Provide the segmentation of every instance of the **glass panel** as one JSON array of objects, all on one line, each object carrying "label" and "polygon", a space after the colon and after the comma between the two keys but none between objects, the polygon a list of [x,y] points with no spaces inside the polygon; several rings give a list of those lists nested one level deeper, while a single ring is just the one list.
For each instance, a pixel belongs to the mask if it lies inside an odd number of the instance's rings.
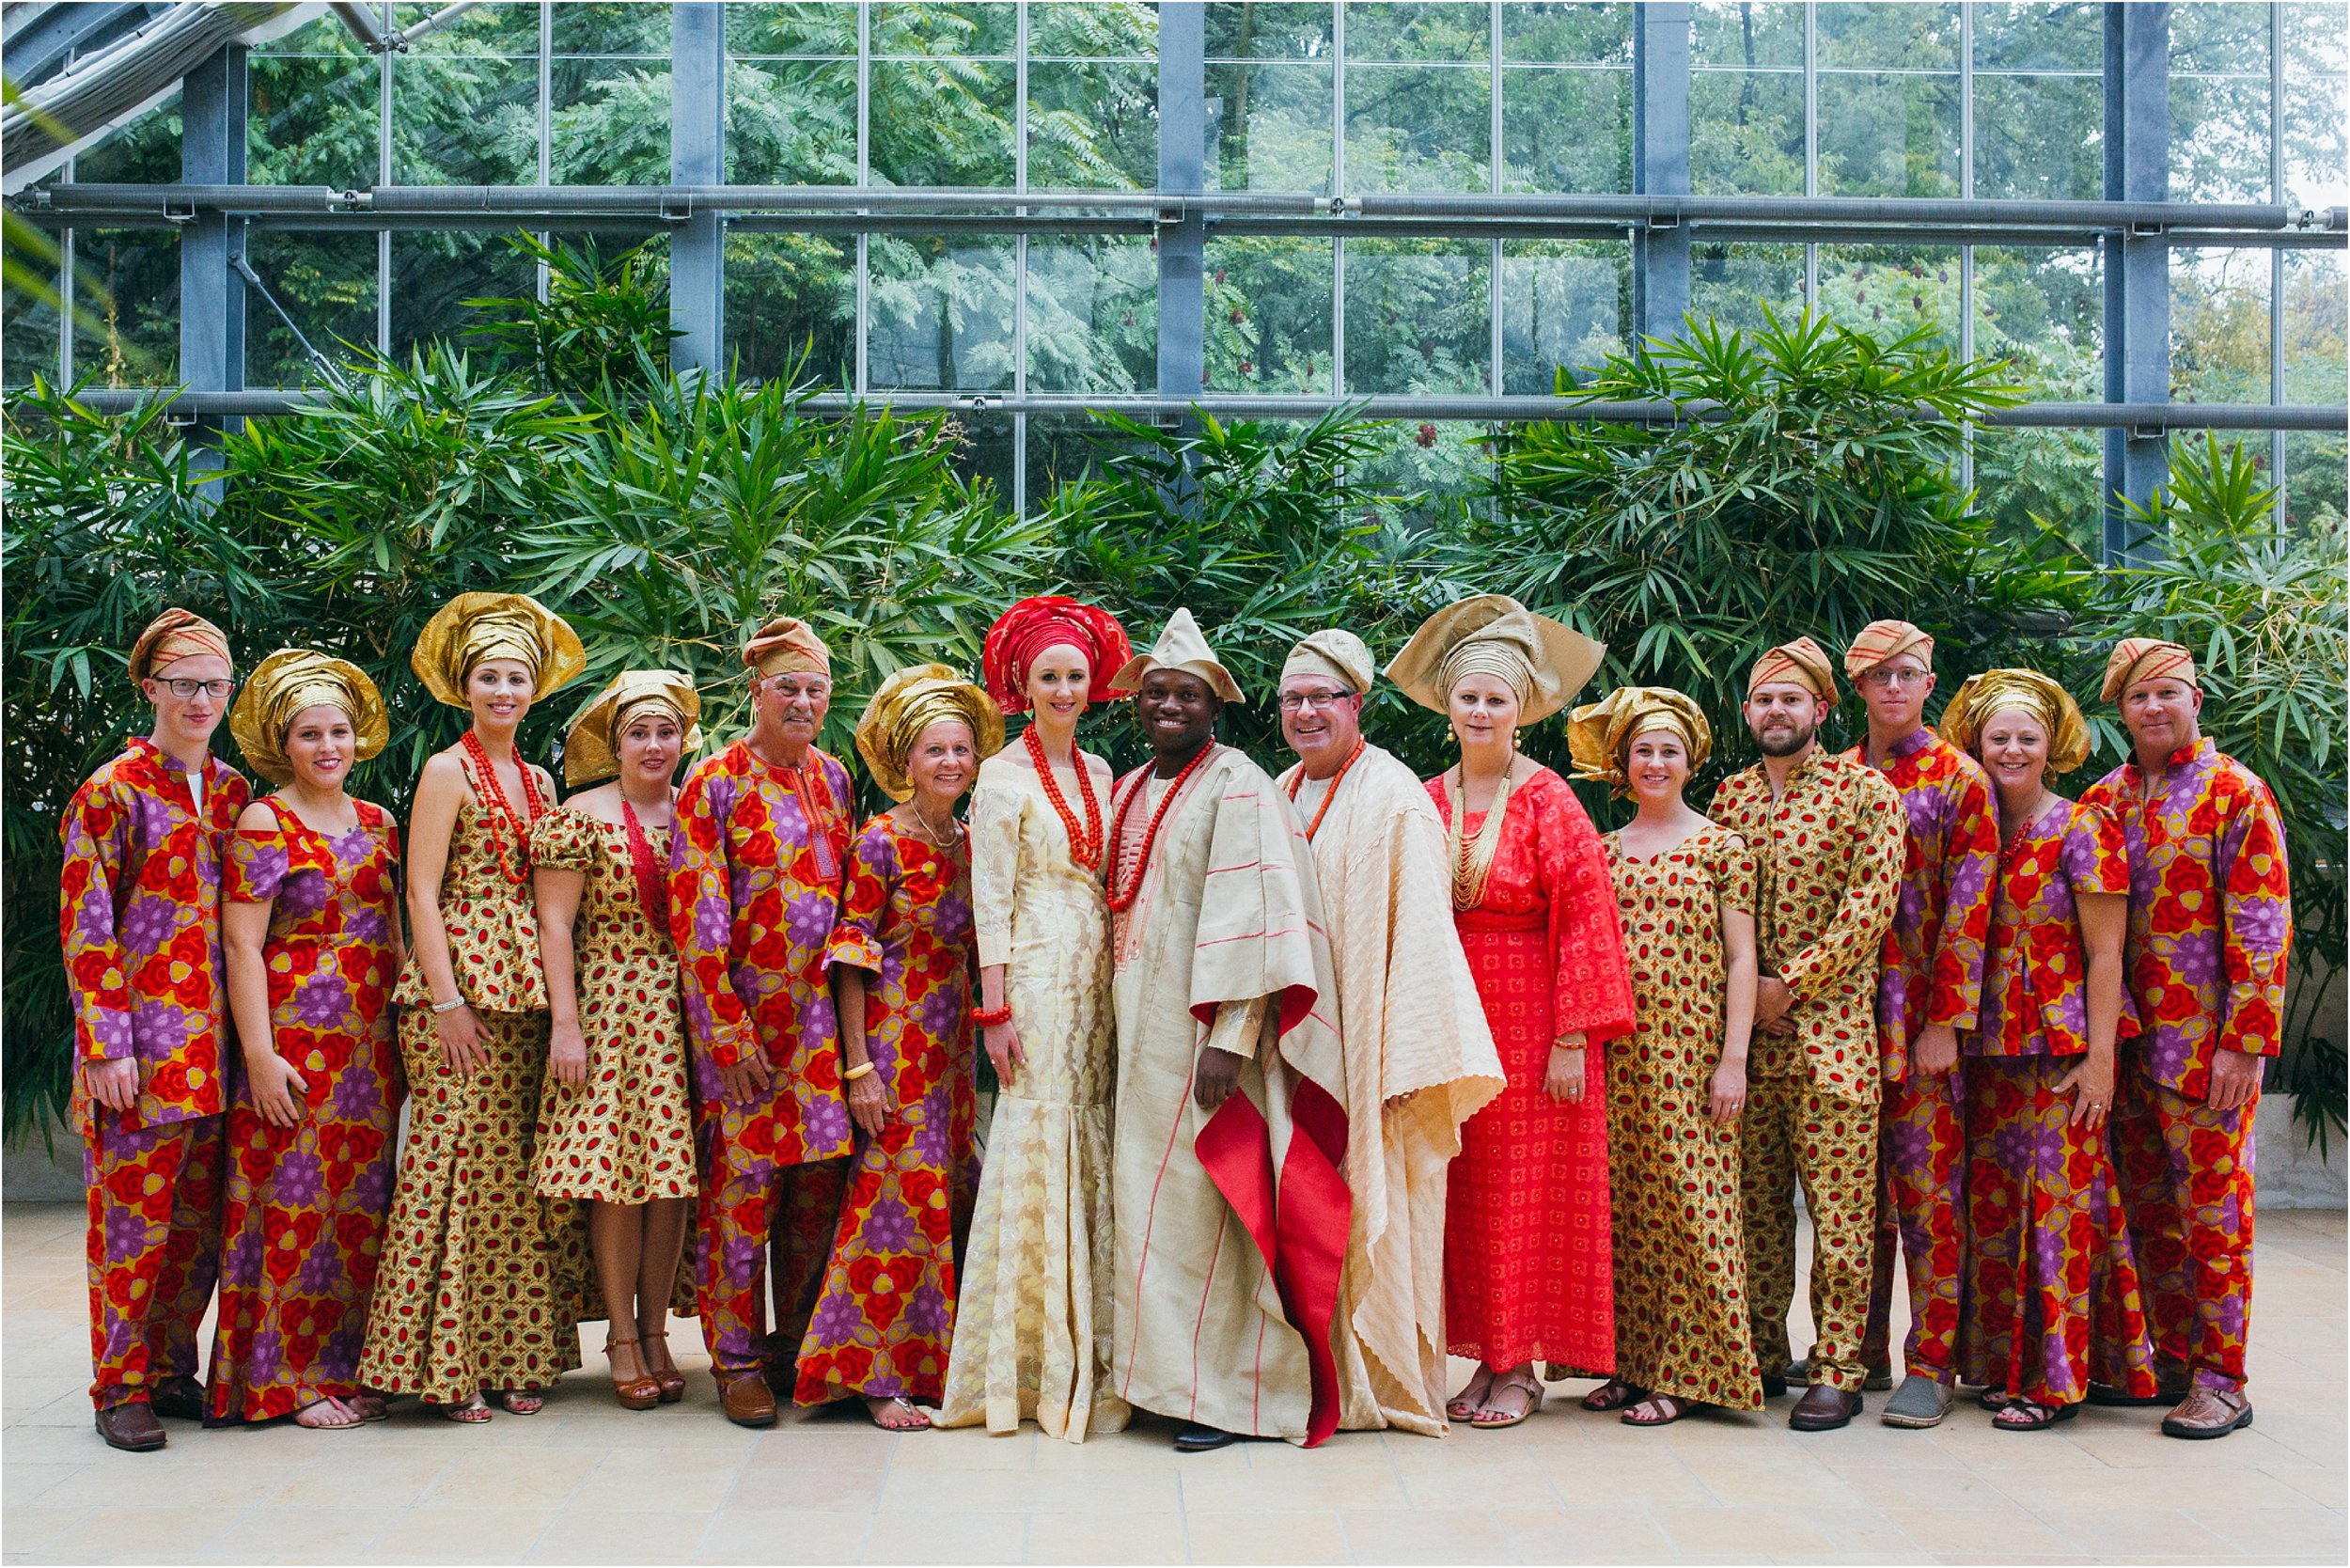
[{"label": "glass panel", "polygon": [[84,183],[109,182],[154,183],[178,181],[181,174],[180,98],[175,92],[153,110],[74,156],[74,180]]},{"label": "glass panel", "polygon": [[1817,7],[1818,64],[1823,73],[1845,70],[1958,71],[1962,40],[1960,8],[1957,4],[1830,4]]},{"label": "glass panel", "polygon": [[1974,468],[1979,503],[2004,537],[2020,541],[2039,537],[2039,522],[2052,526],[2090,561],[2099,557],[2102,542],[2103,453],[2097,431],[2050,429],[1985,429],[1976,432]]},{"label": "glass panel", "polygon": [[[0,384],[13,388],[29,384],[37,374],[55,383],[59,376],[59,318],[57,305],[37,297],[31,290],[11,286],[0,292]],[[56,260],[34,256],[9,239],[9,262],[20,265],[54,295],[57,289],[60,275]],[[38,232],[53,243],[62,244],[62,233],[43,228]]]},{"label": "glass panel", "polygon": [[1032,189],[1078,188],[1149,189],[1155,187],[1157,162],[1157,67],[1150,61],[1072,60],[1032,62],[1029,68],[1028,183]]},{"label": "glass panel", "polygon": [[1155,61],[1157,42],[1157,4],[1100,3],[1096,0],[1066,0],[1062,3],[1030,6],[1028,49],[1031,61],[1042,58],[1110,58]]},{"label": "glass panel", "polygon": [[2283,318],[2284,402],[2339,405],[2342,400],[2345,383],[2345,280],[2342,252],[2297,249],[2285,251]]},{"label": "glass panel", "polygon": [[1457,0],[1408,0],[1404,3],[1350,4],[1345,8],[1347,64],[1430,62],[1486,63],[1490,55],[1490,7],[1480,3],[1461,3]]},{"label": "glass panel", "polygon": [[2263,4],[2208,3],[2170,8],[2170,102],[2172,118],[2169,196],[2175,202],[2263,202],[2270,199],[2269,6]]},{"label": "glass panel", "polygon": [[883,3],[874,8],[871,28],[871,45],[874,57],[927,57],[940,59],[978,56],[1010,58],[1017,38],[1016,6],[1006,0],[926,0],[913,4]]},{"label": "glass panel", "polygon": [[1346,84],[1346,183],[1351,191],[1419,191],[1480,192],[1489,188],[1491,133],[1489,69],[1485,66],[1355,66],[1351,47]]},{"label": "glass panel", "polygon": [[871,102],[869,112],[871,180],[875,184],[1008,187],[1015,182],[1016,74],[1014,65],[967,59],[923,58],[875,62],[870,67]]},{"label": "glass panel", "polygon": [[[373,351],[377,328],[378,245],[376,233],[366,231],[303,232],[254,229],[247,238],[250,263],[320,353],[338,365]],[[306,355],[291,332],[258,293],[247,290],[246,385],[255,386],[321,384],[326,378]]]},{"label": "glass panel", "polygon": [[1384,426],[1377,432],[1385,447],[1363,464],[1359,481],[1365,488],[1386,498],[1374,502],[1371,514],[1391,528],[1414,532],[1457,513],[1463,505],[1476,495],[1490,474],[1490,451],[1486,443],[1490,426],[1467,421],[1405,421]]},{"label": "glass panel", "polygon": [[2172,397],[2180,401],[2237,403],[2270,402],[2270,262],[2267,249],[2174,249],[2171,253],[2170,304]]},{"label": "glass panel", "polygon": [[552,116],[552,178],[556,184],[666,184],[671,177],[669,54],[671,32],[669,7],[596,2],[555,6],[550,86]]},{"label": "glass panel", "polygon": [[1111,465],[1131,444],[1121,439],[1105,439],[1105,428],[1088,416],[1029,416],[1026,426],[1027,502],[1031,512],[1043,507],[1057,487],[1080,479],[1090,470],[1097,475]]},{"label": "glass panel", "polygon": [[1961,265],[1956,248],[1823,245],[1819,253],[1820,308],[1844,325],[1888,341],[1920,327],[1933,328],[1943,345],[1957,350],[1961,314]]},{"label": "glass panel", "polygon": [[1334,259],[1331,241],[1287,237],[1221,238],[1211,235],[1205,244],[1205,384],[1218,390],[1264,394],[1332,393]]},{"label": "glass panel", "polygon": [[[537,180],[539,137],[538,65],[540,28],[537,7],[483,5],[436,30],[393,63],[393,166],[396,182],[412,185],[533,183]],[[402,21],[419,20],[430,8],[418,6],[415,18],[396,11]]]},{"label": "glass panel", "polygon": [[2290,4],[2280,7],[2285,79],[2282,128],[2286,201],[2297,207],[2313,208],[2350,204],[2350,51],[2346,47],[2343,8],[2337,4]]},{"label": "glass panel", "polygon": [[1623,347],[1632,333],[1630,245],[1625,243],[1587,241],[1505,243],[1503,264],[1503,394],[1542,396],[1553,392],[1560,367],[1586,372]]},{"label": "glass panel", "polygon": [[727,7],[726,42],[729,56],[808,59],[854,59],[857,52],[857,6],[852,3],[764,3],[760,0],[735,0]]},{"label": "glass panel", "polygon": [[379,67],[339,22],[327,20],[310,24],[248,57],[247,179],[253,184],[320,184],[341,188],[368,187],[377,183],[379,165]]},{"label": "glass panel", "polygon": [[851,237],[743,231],[729,232],[727,246],[724,332],[727,356],[741,376],[770,379],[783,377],[837,389],[853,388],[854,365],[855,244]]},{"label": "glass panel", "polygon": [[1799,244],[1693,244],[1691,250],[1691,314],[1699,320],[1714,319],[1728,326],[1751,327],[1762,324],[1762,305],[1767,303],[1785,321],[1800,313],[1804,301],[1804,248]]},{"label": "glass panel", "polygon": [[2103,67],[2103,7],[2095,4],[2018,4],[1997,0],[1983,0],[1975,6],[1974,25],[1975,70],[1979,77],[1986,71],[2076,71],[2101,75]]},{"label": "glass panel", "polygon": [[736,184],[854,184],[856,180],[856,69],[854,62],[762,58],[729,61],[728,72],[726,180]]},{"label": "glass panel", "polygon": [[1505,64],[1603,64],[1629,70],[1632,63],[1632,8],[1631,5],[1561,4],[1547,0],[1525,0],[1502,8],[1502,57]]},{"label": "glass panel", "polygon": [[1585,68],[1551,70],[1512,67],[1503,72],[1504,190],[1514,192],[1629,192],[1632,188],[1632,75],[1628,70]]},{"label": "glass panel", "polygon": [[1326,60],[1332,56],[1334,10],[1332,4],[1278,4],[1231,3],[1217,0],[1205,6],[1205,56],[1212,62],[1233,60]]},{"label": "glass panel", "polygon": [[1693,193],[1702,195],[1802,195],[1805,184],[1804,81],[1800,70],[1790,71],[1700,71],[1693,74],[1691,86],[1691,180]]},{"label": "glass panel", "polygon": [[2103,399],[2103,285],[2099,254],[2093,249],[2063,250],[1978,247],[1975,252],[1975,352],[1979,357],[2005,361],[2005,379],[2021,385],[2029,401],[2097,401]]},{"label": "glass panel", "polygon": [[1207,68],[1205,166],[1208,180],[1220,190],[1271,189],[1331,194],[1334,174],[1334,69],[1326,63],[1270,64],[1211,63]]},{"label": "glass panel", "polygon": [[1492,390],[1489,303],[1490,245],[1485,242],[1431,239],[1350,240],[1346,259],[1346,393],[1480,393]]},{"label": "glass panel", "polygon": [[164,229],[100,230],[77,230],[75,252],[78,306],[74,322],[76,376],[100,386],[169,385],[178,384],[180,268],[178,231]]},{"label": "glass panel", "polygon": [[1012,477],[1017,462],[1017,428],[1013,416],[999,412],[975,413],[960,412],[949,416],[944,422],[946,431],[956,439],[952,465],[968,482],[991,486],[999,503],[1009,509],[1013,494]]},{"label": "glass panel", "polygon": [[867,358],[869,385],[873,388],[1000,390],[1012,384],[1012,251],[1009,239],[969,236],[875,235],[869,241],[870,316]]},{"label": "glass panel", "polygon": [[2287,525],[2297,532],[2312,533],[2323,528],[2338,534],[2345,525],[2345,468],[2350,465],[2350,446],[2341,432],[2298,432],[2286,435],[2285,451]]},{"label": "glass panel", "polygon": [[1031,238],[1027,249],[1027,323],[1028,385],[1036,391],[1136,391],[1156,386],[1156,259],[1148,238],[1120,236],[1058,241]]},{"label": "glass panel", "polygon": [[1987,199],[2095,200],[2103,194],[2103,78],[2058,74],[2001,75],[1980,72],[1975,76],[1975,196]]},{"label": "glass panel", "polygon": [[1702,0],[1692,8],[1692,68],[1699,70],[1804,69],[1804,6],[1794,0],[1761,0],[1757,3],[1722,3],[1718,0]]},{"label": "glass panel", "polygon": [[417,342],[435,337],[454,338],[476,314],[463,301],[478,297],[519,297],[535,291],[536,265],[527,256],[517,255],[508,235],[496,233],[395,230],[391,237],[392,278],[392,349],[402,359]]},{"label": "glass panel", "polygon": [[1910,197],[1950,196],[1960,195],[1960,81],[1956,73],[1830,72],[1823,69],[1818,79],[1818,189],[1822,195]]}]

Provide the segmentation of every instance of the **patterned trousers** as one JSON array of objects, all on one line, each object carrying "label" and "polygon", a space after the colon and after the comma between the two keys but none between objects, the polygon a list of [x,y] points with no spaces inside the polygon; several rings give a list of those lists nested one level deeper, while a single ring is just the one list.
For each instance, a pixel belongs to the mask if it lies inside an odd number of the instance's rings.
[{"label": "patterned trousers", "polygon": [[86,1251],[94,1378],[91,1394],[95,1409],[148,1401],[158,1384],[200,1372],[197,1334],[212,1295],[220,1266],[224,1153],[223,1117],[213,1115],[136,1131],[122,1131],[118,1114],[94,1105],[83,1150],[88,1222]]},{"label": "patterned trousers", "polygon": [[2242,1388],[2252,1289],[2255,1194],[2255,1129],[2258,1097],[2233,1112],[2219,1112],[2145,1078],[2131,1051],[2123,1051],[2112,1125],[2113,1146],[2131,1237],[2144,1283],[2157,1370],[2165,1373],[2187,1370],[2201,1386],[2227,1391]]},{"label": "patterned trousers", "polygon": [[1904,1347],[1904,1371],[1949,1381],[1952,1373],[1964,1268],[1966,1183],[1964,1107],[1966,1061],[1940,1076],[1919,1074],[1883,1087],[1879,1192],[1867,1329],[1861,1357],[1871,1370],[1889,1367],[1888,1334],[1896,1251],[1905,1259],[1911,1323]]},{"label": "patterned trousers", "polygon": [[1765,1375],[1782,1374],[1792,1356],[1786,1323],[1794,1290],[1796,1227],[1792,1199],[1799,1182],[1816,1231],[1810,1293],[1816,1335],[1810,1356],[1812,1381],[1856,1394],[1865,1380],[1859,1349],[1867,1316],[1877,1177],[1878,1107],[1825,1094],[1805,1079],[1764,1079],[1752,1082],[1743,1117],[1742,1196],[1753,1344],[1761,1370]]},{"label": "patterned trousers", "polygon": [[847,1158],[794,1165],[777,1161],[760,1114],[706,1101],[697,1131],[701,1179],[697,1216],[699,1259],[697,1302],[713,1372],[722,1379],[767,1372],[788,1395],[796,1356],[825,1273],[848,1173]]}]

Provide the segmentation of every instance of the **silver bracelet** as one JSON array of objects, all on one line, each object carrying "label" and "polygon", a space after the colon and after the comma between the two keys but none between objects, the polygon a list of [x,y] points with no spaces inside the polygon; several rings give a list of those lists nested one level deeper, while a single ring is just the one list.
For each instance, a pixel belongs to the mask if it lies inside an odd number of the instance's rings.
[{"label": "silver bracelet", "polygon": [[467,1005],[464,999],[461,996],[446,1003],[435,1002],[431,1004],[431,1011],[436,1014],[445,1014],[455,1011]]}]

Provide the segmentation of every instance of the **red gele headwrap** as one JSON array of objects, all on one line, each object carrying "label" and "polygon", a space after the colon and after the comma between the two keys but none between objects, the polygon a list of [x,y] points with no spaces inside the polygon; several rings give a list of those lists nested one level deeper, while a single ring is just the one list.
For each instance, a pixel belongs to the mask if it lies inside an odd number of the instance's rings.
[{"label": "red gele headwrap", "polygon": [[1090,669],[1089,701],[1099,703],[1118,695],[1111,680],[1133,657],[1129,637],[1118,620],[1104,610],[1061,596],[1033,596],[1015,603],[992,625],[983,644],[982,675],[988,693],[1008,714],[1026,712],[1029,706],[1025,688],[1031,662],[1046,649],[1059,645],[1076,648],[1087,656]]}]

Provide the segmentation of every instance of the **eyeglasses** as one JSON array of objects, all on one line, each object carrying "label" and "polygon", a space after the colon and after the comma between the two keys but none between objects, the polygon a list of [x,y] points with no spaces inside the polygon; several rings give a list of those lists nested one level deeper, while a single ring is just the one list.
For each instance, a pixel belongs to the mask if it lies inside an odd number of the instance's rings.
[{"label": "eyeglasses", "polygon": [[1310,709],[1338,707],[1354,694],[1342,691],[1326,690],[1282,693],[1278,698],[1279,711],[1288,714],[1301,713]]},{"label": "eyeglasses", "polygon": [[1867,672],[1860,678],[1863,685],[1879,688],[1905,688],[1923,684],[1932,679],[1931,671],[1903,667],[1879,667]]},{"label": "eyeglasses", "polygon": [[183,701],[193,699],[199,691],[216,700],[226,700],[234,689],[233,680],[225,678],[207,681],[188,679],[159,679],[159,682],[177,699]]}]

